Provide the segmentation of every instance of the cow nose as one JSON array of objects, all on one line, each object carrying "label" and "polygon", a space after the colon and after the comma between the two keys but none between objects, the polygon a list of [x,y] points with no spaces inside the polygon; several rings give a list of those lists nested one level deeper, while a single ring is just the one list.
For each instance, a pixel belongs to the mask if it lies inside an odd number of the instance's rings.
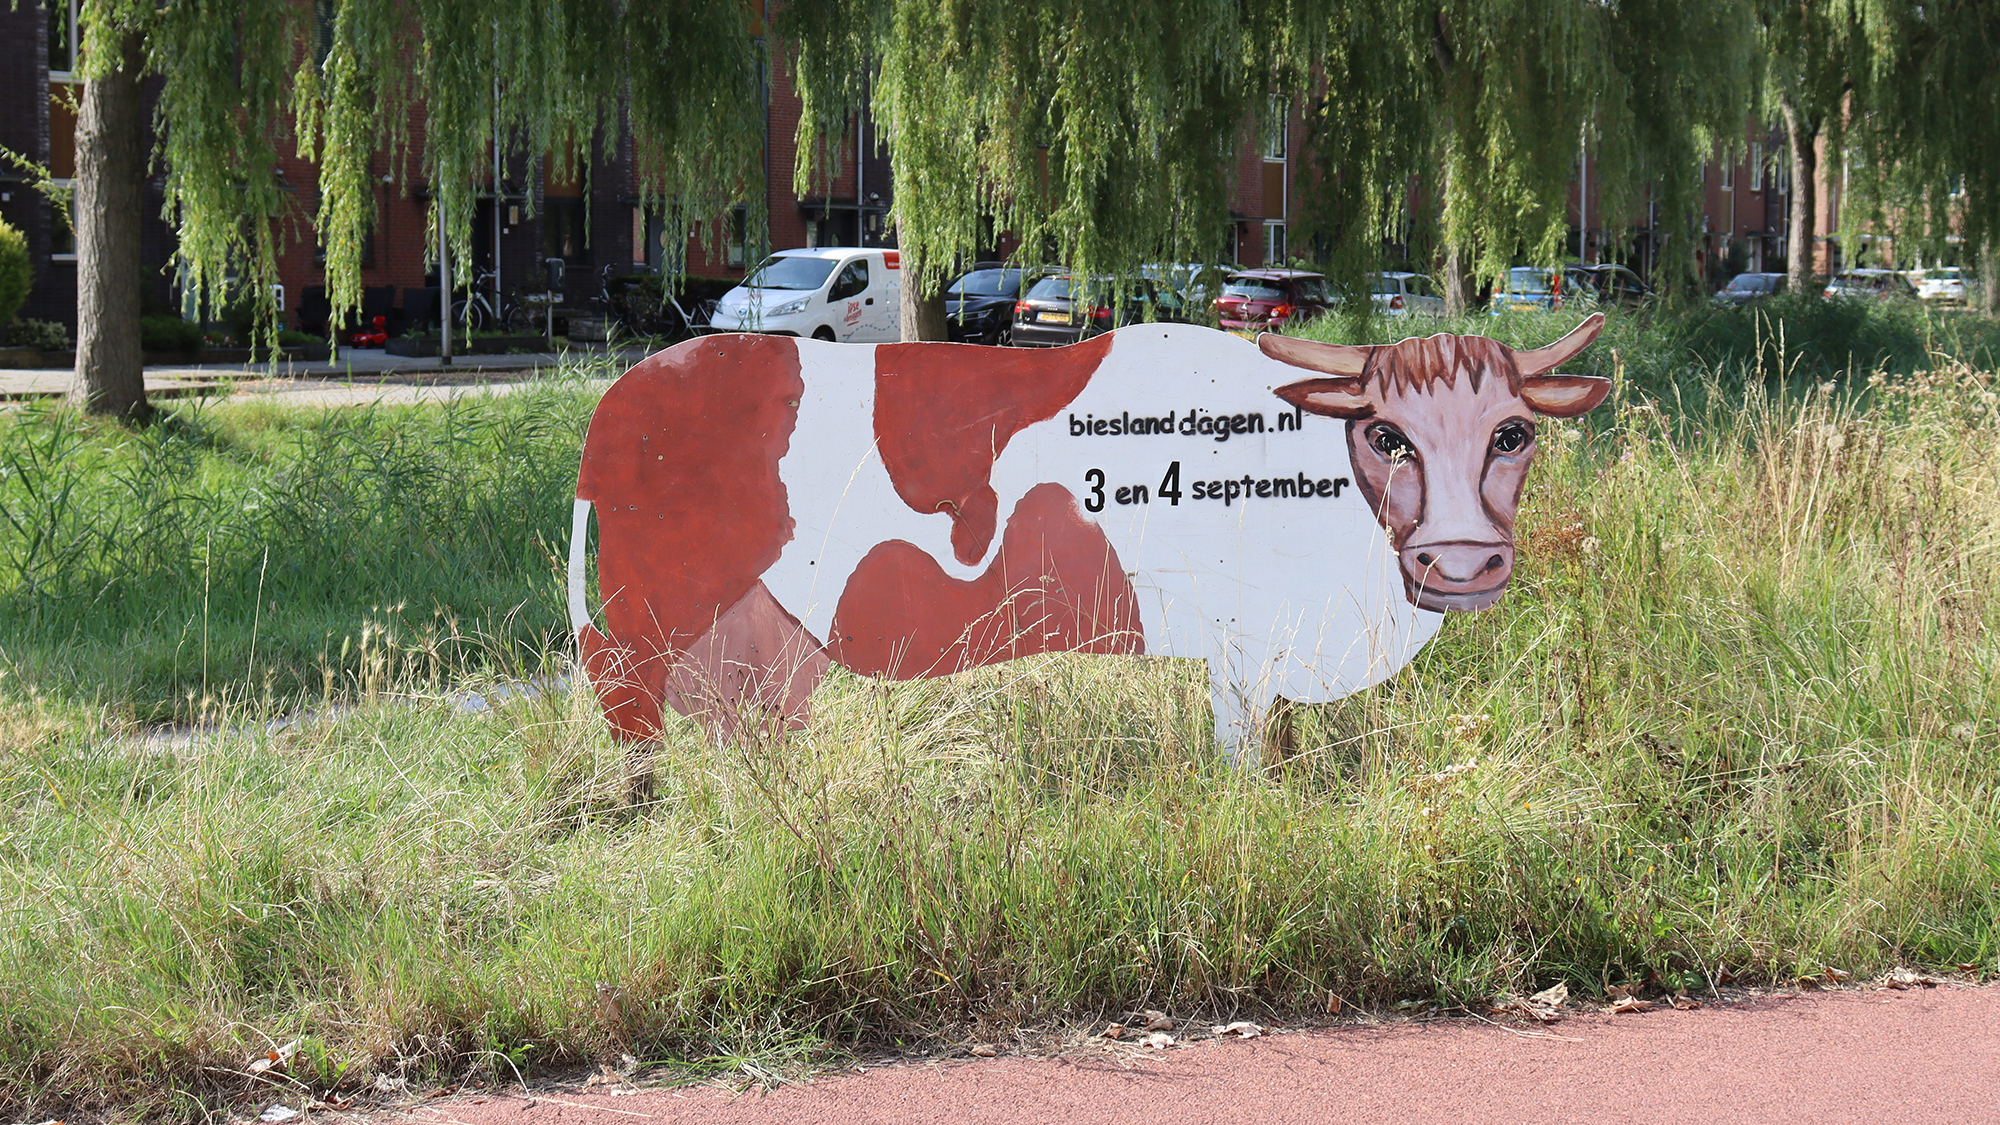
[{"label": "cow nose", "polygon": [[1511,578],[1513,552],[1510,544],[1467,540],[1425,543],[1404,556],[1405,579],[1415,601],[1424,608],[1464,610],[1486,608],[1497,600]]}]

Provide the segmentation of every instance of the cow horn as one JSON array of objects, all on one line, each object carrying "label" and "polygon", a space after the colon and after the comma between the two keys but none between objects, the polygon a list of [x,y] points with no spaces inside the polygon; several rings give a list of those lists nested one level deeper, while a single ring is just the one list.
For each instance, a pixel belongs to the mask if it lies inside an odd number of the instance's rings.
[{"label": "cow horn", "polygon": [[1361,376],[1373,350],[1372,346],[1341,345],[1264,333],[1259,336],[1257,342],[1260,349],[1266,356],[1284,363],[1337,376]]},{"label": "cow horn", "polygon": [[1602,313],[1594,313],[1556,342],[1541,348],[1515,351],[1515,362],[1521,376],[1530,377],[1553,371],[1574,357],[1595,340],[1606,320]]}]

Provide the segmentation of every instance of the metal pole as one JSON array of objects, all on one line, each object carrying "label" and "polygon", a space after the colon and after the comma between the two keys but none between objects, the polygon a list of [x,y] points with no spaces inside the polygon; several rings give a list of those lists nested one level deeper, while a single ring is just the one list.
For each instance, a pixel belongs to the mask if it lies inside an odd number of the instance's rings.
[{"label": "metal pole", "polygon": [[445,226],[443,203],[441,190],[434,190],[433,204],[437,227],[439,280],[440,284],[440,362],[444,365],[452,365],[451,307],[452,283]]},{"label": "metal pole", "polygon": [[[497,328],[505,329],[502,307],[501,274],[501,244],[503,195],[502,186],[502,166],[499,103],[499,86],[496,72],[493,82],[493,209],[491,262],[492,266],[492,305]],[[496,20],[494,26],[496,51],[500,36]]]},{"label": "metal pole", "polygon": [[1579,262],[1588,266],[1587,251],[1588,161],[1587,148],[1587,134],[1581,134],[1579,150],[1580,185],[1579,190]]}]

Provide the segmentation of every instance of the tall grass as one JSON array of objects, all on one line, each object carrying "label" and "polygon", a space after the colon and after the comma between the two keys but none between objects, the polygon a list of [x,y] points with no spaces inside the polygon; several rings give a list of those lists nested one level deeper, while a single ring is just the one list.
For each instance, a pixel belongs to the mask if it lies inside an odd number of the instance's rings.
[{"label": "tall grass", "polygon": [[512,662],[540,663],[563,635],[562,594],[548,563],[566,549],[566,526],[554,518],[573,494],[578,448],[596,396],[589,376],[611,373],[577,368],[510,395],[458,399],[439,406],[374,406],[303,410],[260,401],[184,409],[139,432],[42,406],[0,417],[0,668],[18,689],[111,710],[140,722],[198,718],[226,695],[286,705],[360,682],[378,686],[400,677],[397,661],[418,660],[429,674],[447,674],[504,652]]},{"label": "tall grass", "polygon": [[[389,687],[335,721],[235,726],[194,742],[149,741],[78,710],[88,695],[14,694],[0,717],[0,1111],[54,1115],[111,1100],[190,1115],[234,1098],[365,1087],[379,1074],[445,1081],[619,1055],[716,1067],[834,1044],[1003,1037],[1018,1027],[1157,1007],[1197,1016],[1323,1013],[1330,993],[1352,1004],[1462,1005],[1563,980],[1585,993],[1631,979],[1704,990],[1725,976],[1779,982],[1832,967],[1863,976],[1900,962],[1994,973],[2000,950],[2000,387],[1991,373],[1942,358],[1913,374],[1808,381],[1750,369],[1730,389],[1693,362],[1677,407],[1633,387],[1590,425],[1550,422],[1524,508],[1516,584],[1497,610],[1453,617],[1415,664],[1392,682],[1305,716],[1302,753],[1269,774],[1214,757],[1199,666],[1139,658],[1045,658],[930,683],[886,684],[837,674],[818,692],[811,726],[783,739],[715,748],[683,726],[645,758],[611,743],[588,696],[560,691],[469,714],[444,689],[519,648],[520,633],[463,639],[434,666],[399,656]],[[540,590],[554,568],[527,532],[488,556],[493,589]],[[245,1060],[296,1039],[299,1051],[281,1075],[247,1076]],[[208,432],[233,433],[256,407],[210,411]],[[581,410],[582,388],[554,388],[545,411]],[[420,589],[425,564],[393,565],[380,573]],[[415,412],[394,424],[437,434],[442,414]],[[291,428],[346,424],[282,413]]]}]

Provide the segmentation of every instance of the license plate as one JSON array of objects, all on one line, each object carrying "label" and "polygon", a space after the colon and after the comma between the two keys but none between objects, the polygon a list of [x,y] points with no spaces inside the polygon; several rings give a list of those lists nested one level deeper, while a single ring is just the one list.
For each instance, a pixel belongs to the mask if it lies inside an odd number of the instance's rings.
[{"label": "license plate", "polygon": [[1037,321],[1041,323],[1049,323],[1066,325],[1070,323],[1070,315],[1067,311],[1057,310],[1045,310],[1038,313]]}]

